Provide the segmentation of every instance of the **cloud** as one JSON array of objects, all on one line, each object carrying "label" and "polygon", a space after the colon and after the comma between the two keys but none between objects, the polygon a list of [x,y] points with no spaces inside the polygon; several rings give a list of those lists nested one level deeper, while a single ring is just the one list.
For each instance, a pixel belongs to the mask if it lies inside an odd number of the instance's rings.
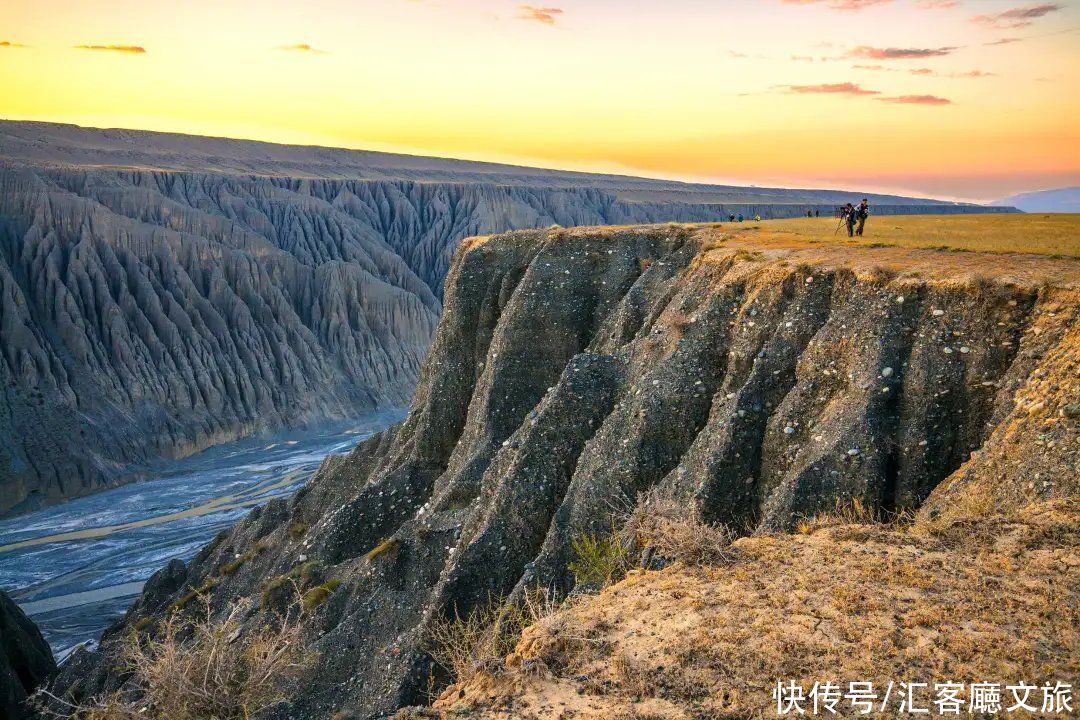
[{"label": "cloud", "polygon": [[956,47],[922,48],[879,48],[868,46],[858,46],[847,53],[847,57],[875,60],[893,60],[916,59],[947,56],[959,48]]},{"label": "cloud", "polygon": [[815,58],[811,56],[801,55],[791,55],[790,58],[792,61],[807,62],[814,62]]},{"label": "cloud", "polygon": [[1005,45],[1018,42],[1022,42],[1025,38],[1015,37],[1006,37],[995,41],[984,43],[984,45],[989,46]]},{"label": "cloud", "polygon": [[1004,29],[1014,29],[1029,26],[1037,19],[1063,8],[1060,3],[1042,3],[1034,5],[1012,8],[998,13],[979,15],[972,18],[973,22],[995,28]]},{"label": "cloud", "polygon": [[128,45],[99,45],[83,44],[72,46],[76,49],[125,53],[132,54],[144,54],[148,51],[142,46]]},{"label": "cloud", "polygon": [[307,43],[297,43],[292,45],[280,46],[277,49],[284,51],[317,54],[328,54],[328,51],[322,50],[314,47]]},{"label": "cloud", "polygon": [[519,5],[519,11],[518,18],[523,20],[537,22],[550,25],[554,25],[564,13],[563,9],[556,7],[539,7],[528,5]]},{"label": "cloud", "polygon": [[27,46],[23,44],[6,40],[0,42],[0,47],[11,48],[26,48]]},{"label": "cloud", "polygon": [[835,10],[849,12],[856,12],[871,7],[890,3],[893,0],[781,0],[782,4],[799,5],[825,4],[828,8]]},{"label": "cloud", "polygon": [[[913,68],[905,70],[908,74],[919,76],[960,79],[958,78],[982,78],[995,76],[995,73],[986,72],[978,69],[962,72],[958,72],[944,73],[930,68],[923,67],[919,68]],[[851,68],[862,70],[884,72],[906,72],[903,69],[876,64],[853,64]]]},{"label": "cloud", "polygon": [[879,91],[865,89],[854,83],[848,82],[840,83],[808,85],[793,85],[785,86],[789,92],[800,94],[835,94],[855,96],[878,95]]},{"label": "cloud", "polygon": [[950,99],[932,95],[904,95],[902,96],[882,97],[874,98],[880,101],[897,104],[931,105],[936,106],[953,104]]},{"label": "cloud", "polygon": [[925,10],[938,10],[951,9],[960,5],[959,0],[917,0],[916,5],[917,8]]}]

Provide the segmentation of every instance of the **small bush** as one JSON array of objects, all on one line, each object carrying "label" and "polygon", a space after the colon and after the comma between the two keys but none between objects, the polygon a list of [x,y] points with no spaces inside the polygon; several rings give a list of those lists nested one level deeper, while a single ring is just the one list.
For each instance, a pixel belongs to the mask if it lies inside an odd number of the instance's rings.
[{"label": "small bush", "polygon": [[[243,633],[238,618],[244,614],[245,607],[238,604],[224,621],[214,623],[208,611],[205,621],[196,622],[167,618],[159,638],[139,638],[135,633],[125,640],[122,657],[133,676],[123,691],[105,695],[83,706],[74,706],[46,693],[39,704],[46,713],[56,716],[70,715],[93,720],[207,720],[245,720],[266,710],[287,697],[287,689],[314,660],[313,654],[305,650],[299,623],[287,617],[280,625]],[[71,711],[61,715],[47,708],[58,703]]]},{"label": "small bush", "polygon": [[260,607],[265,610],[272,609],[282,610],[298,597],[302,597],[304,592],[312,586],[322,582],[323,568],[313,560],[294,567],[288,573],[271,578],[265,583],[261,594]]},{"label": "small bush", "polygon": [[168,608],[170,613],[182,612],[193,600],[200,597],[209,595],[219,582],[217,578],[213,577],[207,580],[200,586],[190,591],[174,602]]},{"label": "small bush", "polygon": [[310,613],[324,603],[329,597],[342,584],[339,579],[334,578],[323,584],[315,587],[305,592],[302,598],[302,604],[305,611]]},{"label": "small bush", "polygon": [[307,523],[298,522],[291,524],[288,530],[289,536],[295,541],[300,539],[308,532],[308,527]]},{"label": "small bush", "polygon": [[224,577],[232,575],[245,564],[256,556],[269,549],[269,545],[264,541],[260,541],[255,544],[246,552],[230,562],[224,563],[218,568],[217,573],[218,577]]},{"label": "small bush", "polygon": [[605,587],[620,579],[629,568],[627,551],[615,532],[605,536],[590,534],[584,534],[573,539],[571,544],[576,558],[568,564],[568,568],[574,576],[576,584],[600,588]]},{"label": "small bush", "polygon": [[680,498],[654,490],[640,496],[636,505],[622,528],[623,542],[642,549],[650,548],[662,558],[671,561],[680,561],[688,565],[714,565],[729,562],[732,558],[731,544],[736,535],[727,526],[713,526],[704,522],[692,498]]},{"label": "small bush", "polygon": [[397,549],[401,543],[397,538],[389,538],[380,542],[365,555],[365,559],[372,562],[380,556],[393,551]]},{"label": "small bush", "polygon": [[537,621],[554,613],[559,606],[550,593],[538,588],[524,594],[521,602],[504,603],[493,601],[476,609],[463,618],[455,611],[454,616],[438,619],[432,622],[428,629],[425,646],[432,659],[450,675],[455,683],[465,683],[479,673],[496,671],[503,666],[505,656],[512,652],[520,639],[523,630]]},{"label": "small bush", "polygon": [[755,250],[753,251],[749,251],[745,249],[738,249],[735,254],[735,259],[741,261],[761,261],[765,259],[765,255],[760,251]]}]

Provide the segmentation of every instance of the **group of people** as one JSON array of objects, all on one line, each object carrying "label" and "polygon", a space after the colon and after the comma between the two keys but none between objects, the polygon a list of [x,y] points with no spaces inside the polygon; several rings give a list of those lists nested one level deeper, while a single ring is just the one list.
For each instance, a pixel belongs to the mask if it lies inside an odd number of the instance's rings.
[{"label": "group of people", "polygon": [[[841,224],[846,224],[849,237],[862,236],[869,213],[869,203],[867,198],[863,198],[857,206],[849,202],[841,208],[837,209],[836,217],[840,219]],[[729,222],[744,222],[743,213],[729,214]],[[815,209],[807,209],[807,218],[820,217],[820,212]],[[760,215],[756,215],[753,220],[760,221]]]},{"label": "group of people", "polygon": [[849,202],[840,210],[839,215],[842,222],[846,224],[848,235],[849,237],[862,236],[864,231],[866,221],[869,215],[869,206],[868,199],[864,198],[858,206],[855,206]]}]

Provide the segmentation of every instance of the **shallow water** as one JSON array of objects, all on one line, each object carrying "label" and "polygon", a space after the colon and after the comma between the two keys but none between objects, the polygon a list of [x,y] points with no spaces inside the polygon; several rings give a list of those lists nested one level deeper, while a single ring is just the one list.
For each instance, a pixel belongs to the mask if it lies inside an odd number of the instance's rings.
[{"label": "shallow water", "polygon": [[59,659],[65,658],[78,644],[96,641],[105,628],[123,615],[146,580],[172,558],[187,559],[222,530],[234,524],[254,507],[277,497],[289,495],[305,483],[328,454],[345,452],[363,439],[403,418],[403,411],[384,411],[353,420],[248,439],[215,447],[194,456],[159,466],[152,478],[28,514],[0,521],[0,584],[38,624]]}]

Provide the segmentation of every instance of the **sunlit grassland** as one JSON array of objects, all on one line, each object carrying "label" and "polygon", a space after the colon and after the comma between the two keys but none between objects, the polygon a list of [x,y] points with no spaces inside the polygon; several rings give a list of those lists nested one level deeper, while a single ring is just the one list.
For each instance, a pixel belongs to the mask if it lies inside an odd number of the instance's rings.
[{"label": "sunlit grassland", "polygon": [[761,233],[776,239],[805,240],[812,243],[822,242],[868,246],[884,245],[893,247],[1002,253],[1025,253],[1080,258],[1080,214],[981,214],[977,215],[932,215],[870,216],[862,238],[848,239],[845,226],[835,232],[839,221],[835,218],[800,218],[746,223],[746,227],[759,227]]}]

